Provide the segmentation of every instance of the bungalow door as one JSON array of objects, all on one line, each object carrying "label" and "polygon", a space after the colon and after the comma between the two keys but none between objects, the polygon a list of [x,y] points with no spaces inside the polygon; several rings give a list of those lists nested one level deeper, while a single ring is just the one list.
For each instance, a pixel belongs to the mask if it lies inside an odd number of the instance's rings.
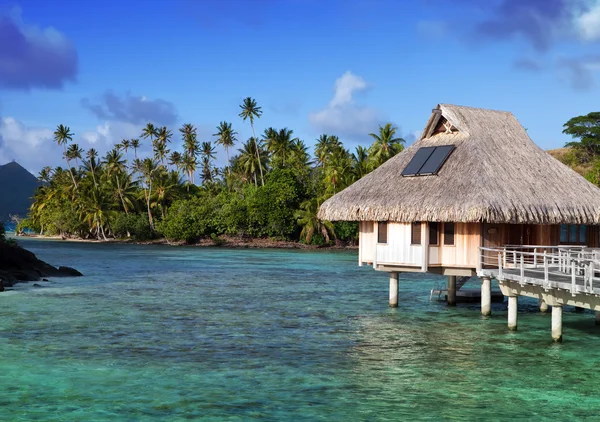
[{"label": "bungalow door", "polygon": [[508,226],[508,245],[537,245],[537,228],[535,225],[527,224],[512,224]]}]

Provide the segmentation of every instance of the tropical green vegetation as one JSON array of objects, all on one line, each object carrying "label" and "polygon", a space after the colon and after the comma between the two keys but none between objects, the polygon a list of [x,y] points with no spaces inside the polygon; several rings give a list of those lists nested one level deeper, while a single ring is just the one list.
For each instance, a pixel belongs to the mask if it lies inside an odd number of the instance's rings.
[{"label": "tropical green vegetation", "polygon": [[592,112],[586,115],[577,116],[572,118],[563,125],[563,133],[567,134],[572,136],[574,140],[565,145],[566,149],[557,153],[552,153],[555,157],[583,175],[591,182],[600,186],[600,112]]},{"label": "tropical green vegetation", "polygon": [[[101,158],[95,148],[84,152],[74,141],[75,135],[68,126],[60,124],[54,133],[54,142],[62,148],[65,167],[43,168],[39,175],[40,184],[28,217],[20,225],[44,234],[98,239],[127,238],[146,240],[162,237],[172,241],[196,242],[203,238],[216,238],[222,235],[278,239],[318,244],[328,244],[336,240],[353,243],[357,237],[357,224],[345,222],[333,223],[317,219],[317,210],[324,200],[343,189],[380,165],[403,149],[404,140],[396,135],[397,129],[389,122],[370,135],[374,143],[369,147],[359,146],[351,153],[337,136],[324,134],[317,138],[313,157],[306,143],[287,128],[265,128],[258,137],[254,128],[263,113],[254,98],[247,97],[240,106],[240,123],[249,122],[253,136],[241,142],[232,122],[223,121],[218,124],[212,139],[198,139],[197,129],[192,123],[183,124],[176,134],[168,128],[149,123],[141,129],[139,138],[121,140]],[[227,163],[224,168],[215,168],[216,145],[225,149]]]}]

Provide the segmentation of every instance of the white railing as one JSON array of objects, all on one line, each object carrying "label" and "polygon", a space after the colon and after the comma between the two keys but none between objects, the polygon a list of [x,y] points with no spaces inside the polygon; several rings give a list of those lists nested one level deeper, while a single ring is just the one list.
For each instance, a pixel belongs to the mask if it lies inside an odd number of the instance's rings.
[{"label": "white railing", "polygon": [[478,264],[478,271],[493,270],[497,271],[497,278],[501,280],[507,278],[523,283],[541,285],[546,289],[555,286],[558,282],[563,289],[567,283],[572,294],[579,292],[594,293],[594,286],[600,287],[600,259],[600,249],[590,249],[580,246],[507,246],[492,248],[480,247],[480,252]]}]

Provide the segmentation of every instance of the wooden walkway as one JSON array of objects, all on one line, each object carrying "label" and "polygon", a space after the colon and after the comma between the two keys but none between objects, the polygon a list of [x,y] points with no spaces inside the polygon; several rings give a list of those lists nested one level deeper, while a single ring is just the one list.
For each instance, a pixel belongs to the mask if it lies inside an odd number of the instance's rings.
[{"label": "wooden walkway", "polygon": [[[596,324],[600,324],[600,251],[587,249],[580,247],[540,247],[516,246],[518,247],[482,248],[477,273],[482,279],[482,314],[484,308],[483,291],[485,286],[488,297],[491,277],[496,279],[504,296],[508,296],[508,329],[517,330],[517,303],[519,295],[539,299],[541,310],[552,306],[552,340],[562,342],[562,310],[564,306],[572,306],[596,311]],[[489,299],[486,298],[486,309],[489,309]]]}]

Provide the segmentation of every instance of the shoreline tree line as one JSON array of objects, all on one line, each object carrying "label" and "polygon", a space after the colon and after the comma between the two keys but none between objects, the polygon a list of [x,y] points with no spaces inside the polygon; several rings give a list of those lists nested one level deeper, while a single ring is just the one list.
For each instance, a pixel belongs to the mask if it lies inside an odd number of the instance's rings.
[{"label": "shoreline tree line", "polygon": [[[358,237],[357,223],[320,221],[316,215],[321,203],[379,166],[403,149],[404,140],[396,135],[397,128],[389,122],[368,135],[374,140],[368,149],[360,145],[351,153],[337,136],[324,134],[318,137],[312,154],[304,141],[296,137],[292,129],[268,127],[257,136],[255,125],[262,115],[262,109],[252,97],[246,97],[240,106],[240,124],[250,124],[253,137],[241,142],[232,122],[220,121],[211,140],[199,139],[195,125],[188,122],[175,131],[149,123],[141,129],[139,138],[121,140],[102,157],[92,148],[84,152],[74,140],[75,136],[67,125],[59,124],[54,133],[54,141],[62,148],[65,167],[43,167],[38,177],[41,184],[36,192],[28,217],[20,223],[19,229],[29,229],[42,234],[96,239],[131,238],[142,241],[164,237],[168,240],[194,243],[204,238],[216,239],[222,235],[295,241],[319,245],[330,244],[336,240],[353,243]],[[215,167],[216,146],[224,147],[227,163],[223,168]],[[141,152],[143,145],[151,146],[151,154],[142,157]],[[181,150],[174,149],[174,142],[179,137]]]}]

